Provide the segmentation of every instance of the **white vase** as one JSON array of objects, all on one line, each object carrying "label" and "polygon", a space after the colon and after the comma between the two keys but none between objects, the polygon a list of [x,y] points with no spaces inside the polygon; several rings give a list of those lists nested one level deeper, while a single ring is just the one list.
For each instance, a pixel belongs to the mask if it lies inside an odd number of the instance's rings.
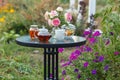
[{"label": "white vase", "polygon": [[63,41],[65,37],[65,29],[56,29],[55,32],[55,39],[59,41]]}]

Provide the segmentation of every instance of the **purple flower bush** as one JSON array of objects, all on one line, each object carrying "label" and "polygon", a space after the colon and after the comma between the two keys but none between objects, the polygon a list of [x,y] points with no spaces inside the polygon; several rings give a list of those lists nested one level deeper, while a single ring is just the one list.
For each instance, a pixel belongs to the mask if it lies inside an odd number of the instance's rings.
[{"label": "purple flower bush", "polygon": [[[62,76],[62,80],[120,80],[120,14],[120,10],[118,6],[119,2],[119,0],[113,1],[115,0],[109,0],[109,2],[108,4],[112,6],[106,6],[106,8],[99,13],[97,15],[98,18],[102,18],[100,19],[102,20],[99,27],[101,28],[101,30],[97,29],[92,30],[92,34],[90,28],[84,30],[83,35],[85,38],[86,36],[87,41],[85,45],[79,47],[77,46],[73,52],[69,55],[64,64],[66,64],[66,66],[62,66],[62,69],[67,71],[65,76]],[[66,79],[67,76],[69,76],[69,79]],[[114,5],[115,4],[117,5]],[[115,8],[117,9],[114,9]]]},{"label": "purple flower bush", "polygon": [[[112,71],[116,68],[115,67],[114,65],[118,65],[120,69],[120,67],[119,62],[117,58],[120,57],[120,51],[117,50],[115,46],[113,46],[113,44],[112,39],[114,38],[104,38],[104,33],[100,30],[94,30],[94,32],[93,32],[91,37],[89,37],[90,32],[87,28],[87,31],[84,31],[84,37],[86,37],[87,41],[87,43],[85,45],[78,47],[75,48],[77,49],[72,52],[71,53],[68,57],[67,61],[63,61],[65,62],[61,65],[62,69],[65,69],[62,72],[62,76],[64,73],[64,77],[63,75],[62,80],[66,80],[65,77],[65,76],[69,75],[69,80],[78,80],[76,79],[83,80],[107,80],[108,77],[113,73],[115,73]],[[120,73],[116,73],[117,75],[120,74]],[[111,36],[113,36],[112,34]],[[115,62],[116,61],[118,62]]]}]

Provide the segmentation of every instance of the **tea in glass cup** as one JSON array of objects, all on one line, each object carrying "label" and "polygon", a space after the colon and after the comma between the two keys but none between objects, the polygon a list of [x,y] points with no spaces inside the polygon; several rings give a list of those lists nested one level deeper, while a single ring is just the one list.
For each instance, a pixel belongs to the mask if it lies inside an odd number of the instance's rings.
[{"label": "tea in glass cup", "polygon": [[35,40],[33,39],[37,38],[38,30],[38,25],[31,25],[29,31],[29,33],[31,40]]}]

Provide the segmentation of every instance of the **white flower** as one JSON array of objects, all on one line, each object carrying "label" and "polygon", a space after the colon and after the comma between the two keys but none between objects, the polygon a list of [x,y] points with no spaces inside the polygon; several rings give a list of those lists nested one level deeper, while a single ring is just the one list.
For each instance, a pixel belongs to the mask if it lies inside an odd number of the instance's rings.
[{"label": "white flower", "polygon": [[90,31],[90,28],[86,28],[88,29],[85,29],[85,31]]},{"label": "white flower", "polygon": [[57,9],[55,10],[59,11],[63,11],[63,8],[61,7],[57,7]]},{"label": "white flower", "polygon": [[47,20],[49,19],[49,12],[47,10],[44,15],[46,21]]},{"label": "white flower", "polygon": [[95,29],[94,32],[98,31],[102,34],[103,33],[102,30],[98,29]]},{"label": "white flower", "polygon": [[48,19],[48,25],[51,26],[52,26],[52,20],[50,19]]}]

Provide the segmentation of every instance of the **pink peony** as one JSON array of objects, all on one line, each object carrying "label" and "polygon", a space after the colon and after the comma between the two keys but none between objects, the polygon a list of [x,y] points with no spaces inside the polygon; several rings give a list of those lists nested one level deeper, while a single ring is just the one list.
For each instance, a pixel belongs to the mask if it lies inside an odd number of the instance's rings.
[{"label": "pink peony", "polygon": [[58,16],[58,12],[55,10],[53,10],[49,13],[50,17],[51,18],[55,18],[53,17]]},{"label": "pink peony", "polygon": [[72,20],[72,16],[71,13],[65,13],[65,15],[64,16],[66,21],[69,22]]},{"label": "pink peony", "polygon": [[60,24],[61,23],[59,18],[56,18],[52,20],[52,25],[56,27],[58,27]]}]

